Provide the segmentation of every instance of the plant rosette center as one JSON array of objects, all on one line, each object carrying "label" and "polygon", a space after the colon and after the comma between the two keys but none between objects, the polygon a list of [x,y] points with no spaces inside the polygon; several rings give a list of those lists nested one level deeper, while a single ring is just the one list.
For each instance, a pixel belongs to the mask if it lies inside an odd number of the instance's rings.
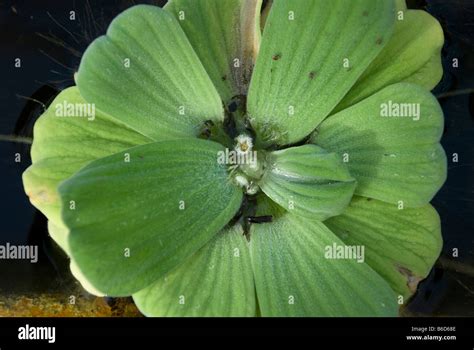
[{"label": "plant rosette center", "polygon": [[235,184],[243,189],[246,194],[251,195],[255,195],[259,191],[258,182],[263,175],[265,167],[265,151],[258,151],[254,149],[254,143],[252,137],[246,134],[241,134],[235,138],[235,144],[234,149],[230,150],[220,151],[218,158],[218,162],[227,164],[229,167],[230,176]]}]

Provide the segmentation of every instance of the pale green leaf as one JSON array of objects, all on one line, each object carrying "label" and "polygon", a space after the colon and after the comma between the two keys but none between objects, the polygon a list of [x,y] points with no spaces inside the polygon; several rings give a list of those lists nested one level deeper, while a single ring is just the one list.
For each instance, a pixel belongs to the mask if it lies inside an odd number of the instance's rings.
[{"label": "pale green leaf", "polygon": [[247,94],[248,86],[260,43],[260,11],[262,0],[170,0],[165,8],[176,17],[181,26],[221,96],[226,103],[234,96]]},{"label": "pale green leaf", "polygon": [[248,245],[240,226],[222,230],[217,236],[187,260],[164,277],[146,288],[133,295],[133,299],[141,312],[148,316],[164,316],[181,317],[185,316],[204,317],[255,316],[256,312],[255,289]]},{"label": "pale green leaf", "polygon": [[[446,156],[439,142],[443,129],[443,116],[442,111],[435,97],[419,86],[407,83],[400,83],[388,87],[361,102],[330,117],[322,123],[313,137],[313,141],[325,149],[346,157],[350,172],[357,180],[356,194],[406,206],[421,206],[429,202],[445,181],[447,170]],[[394,116],[398,107],[399,114],[407,116]]]},{"label": "pale green leaf", "polygon": [[68,229],[64,226],[62,222],[60,222],[56,224],[52,221],[48,220],[47,226],[49,235],[63,250],[68,256],[70,253],[68,242]]},{"label": "pale green leaf", "polygon": [[[52,222],[53,221],[48,221],[48,228],[49,234],[54,240],[64,251],[69,257],[70,251],[68,240],[69,230],[61,224],[57,225]],[[94,288],[81,272],[74,260],[70,260],[70,269],[71,273],[74,277],[88,293],[98,296],[104,296],[105,294]]]},{"label": "pale green leaf", "polygon": [[425,278],[428,274],[440,253],[442,245],[442,240],[439,216],[436,211],[430,204],[419,208],[408,208],[400,211],[397,206],[379,201],[356,196],[350,205],[342,215],[330,219],[324,223],[348,245],[361,245],[365,247],[365,256],[367,263],[387,281],[395,291],[406,298],[415,292],[419,281]]},{"label": "pale green leaf", "polygon": [[395,4],[397,12],[398,11],[403,11],[407,10],[406,0],[395,0]]},{"label": "pale green leaf", "polygon": [[77,76],[77,84],[83,97],[90,103],[95,103],[97,107],[136,130],[157,141],[198,135],[204,122],[208,120],[218,122],[223,120],[222,103],[210,79],[176,19],[166,11],[155,6],[139,5],[126,10],[113,20],[108,29],[106,35],[95,40],[84,53]]},{"label": "pale green leaf", "polygon": [[321,222],[301,218],[288,212],[283,213],[274,207],[264,205],[258,213],[273,216],[273,222],[253,225],[250,232],[250,249],[255,278],[258,302],[262,316],[396,316],[398,308],[395,295],[387,283],[365,263],[360,263],[355,259],[329,259],[328,250],[335,245],[343,248],[344,243]]},{"label": "pale green leaf", "polygon": [[282,207],[297,214],[319,220],[323,220],[341,213],[349,203],[352,197],[356,184],[355,180],[351,176],[341,157],[335,153],[329,153],[315,145],[305,145],[268,153],[266,160],[266,170],[262,178],[258,183],[263,192]]},{"label": "pale green leaf", "polygon": [[393,36],[380,54],[371,64],[336,109],[341,110],[360,101],[387,86],[399,82],[408,82],[417,84],[429,90],[433,89],[441,79],[443,72],[441,61],[441,51],[444,41],[443,31],[438,21],[425,11],[417,10],[404,11],[402,19],[397,19]]},{"label": "pale green leaf", "polygon": [[362,0],[329,0],[280,0],[273,4],[266,22],[259,54],[250,87],[247,106],[251,123],[260,138],[261,144],[289,144],[299,141],[309,134],[336,106],[386,44],[391,35],[394,19],[394,1]]},{"label": "pale green leaf", "polygon": [[70,260],[70,269],[71,273],[74,277],[81,285],[85,291],[86,291],[90,294],[101,297],[106,296],[106,293],[100,291],[93,286],[90,282],[84,275],[74,260]]},{"label": "pale green leaf", "polygon": [[[224,147],[214,142],[197,139],[186,139],[154,143],[135,147],[91,163],[60,185],[59,191],[63,205],[62,213],[64,221],[70,230],[69,243],[72,258],[82,273],[95,288],[110,295],[129,295],[146,287],[178,265],[209,241],[233,216],[241,205],[242,191],[229,182],[227,168],[217,163],[217,155]],[[74,208],[69,205],[73,200]]]},{"label": "pale green leaf", "polygon": [[[68,256],[70,256],[70,250],[68,240],[69,231],[61,222],[58,226],[51,221],[48,221],[48,230],[49,234],[54,241],[61,247]],[[78,267],[74,260],[70,260],[70,269],[71,273],[74,277],[87,292],[94,295],[99,296],[104,296],[105,294],[92,286],[89,281],[82,273]]]},{"label": "pale green leaf", "polygon": [[151,142],[150,139],[130,129],[96,109],[94,116],[81,116],[81,107],[87,109],[86,103],[75,86],[63,91],[56,97],[47,110],[36,122],[34,128],[34,138],[31,151],[32,165],[23,174],[23,182],[25,191],[33,205],[43,212],[56,226],[61,226],[59,194],[58,196],[57,189],[59,183],[71,176],[83,166],[93,160],[104,157],[134,146]]}]

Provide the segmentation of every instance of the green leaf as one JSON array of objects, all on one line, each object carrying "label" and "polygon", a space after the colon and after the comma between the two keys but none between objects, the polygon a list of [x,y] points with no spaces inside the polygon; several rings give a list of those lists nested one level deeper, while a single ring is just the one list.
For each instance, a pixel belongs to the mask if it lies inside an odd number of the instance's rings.
[{"label": "green leaf", "polygon": [[55,224],[52,220],[48,220],[47,226],[49,235],[63,250],[68,256],[70,255],[70,251],[68,243],[68,229],[61,223]]},{"label": "green leaf", "polygon": [[341,157],[335,153],[329,153],[316,145],[306,145],[273,152],[267,155],[265,172],[258,184],[265,194],[285,209],[292,211],[296,214],[319,220],[323,220],[335,215],[341,214],[351,200],[356,184],[355,180],[351,176]]},{"label": "green leaf", "polygon": [[81,285],[85,291],[86,291],[90,294],[101,297],[106,296],[106,293],[100,291],[93,286],[90,282],[84,275],[74,260],[70,260],[70,269],[71,273],[74,277]]},{"label": "green leaf", "polygon": [[[48,221],[48,230],[49,234],[53,239],[64,251],[70,257],[70,249],[68,241],[69,231],[62,223],[59,225],[54,224],[52,221]],[[75,262],[74,260],[70,260],[70,269],[71,273],[74,277],[88,293],[98,296],[104,296],[105,294],[93,287],[88,279],[86,279]]]},{"label": "green leaf", "polygon": [[[85,106],[85,102],[76,87],[72,87],[63,91],[56,97],[47,110],[36,122],[34,128],[34,137],[31,154],[33,164],[23,174],[23,182],[25,191],[33,205],[43,212],[57,227],[62,225],[60,214],[60,202],[57,190],[59,183],[71,176],[82,167],[93,160],[104,157],[134,146],[151,142],[149,138],[139,134],[114,120],[97,109],[94,116],[81,117],[80,109],[73,106]],[[60,116],[65,114],[59,112],[67,112],[68,107],[73,105],[72,116]]]},{"label": "green leaf", "polygon": [[438,21],[425,11],[415,10],[404,11],[402,19],[397,19],[394,34],[384,49],[364,73],[335,110],[342,110],[358,102],[389,85],[400,82],[408,82],[417,84],[429,90],[433,89],[439,82],[443,74],[443,70],[441,62],[441,51],[444,41],[443,31]]},{"label": "green leaf", "polygon": [[279,0],[273,4],[266,22],[259,54],[250,87],[248,99],[248,109],[250,122],[260,137],[262,145],[273,144],[283,145],[297,142],[309,134],[336,106],[382,49],[391,35],[394,19],[394,1],[360,0],[329,0]]},{"label": "green leaf", "polygon": [[[330,117],[323,122],[313,137],[315,143],[326,149],[346,156],[348,168],[359,184],[354,192],[359,195],[373,198],[403,206],[421,206],[429,202],[445,181],[447,170],[446,156],[439,142],[443,129],[443,116],[442,111],[435,97],[421,87],[407,83],[400,83],[388,87],[359,103]],[[405,108],[405,115],[412,115],[408,117],[384,116],[388,112],[394,113],[396,106]],[[419,114],[415,111],[419,106]]]},{"label": "green leaf", "polygon": [[216,237],[183,263],[157,282],[133,295],[134,301],[141,312],[148,316],[164,316],[181,317],[185,316],[206,317],[255,316],[256,312],[255,289],[248,245],[241,227],[226,228],[218,233]]},{"label": "green leaf", "polygon": [[442,240],[439,216],[436,211],[430,204],[419,208],[408,208],[400,211],[395,205],[356,196],[350,205],[342,215],[330,219],[324,223],[348,245],[365,245],[365,254],[367,263],[388,282],[395,291],[406,298],[415,292],[419,281],[425,278],[428,274],[440,253],[442,245]]},{"label": "green leaf", "polygon": [[125,11],[113,20],[108,29],[106,35],[95,40],[84,53],[77,76],[77,84],[83,97],[90,103],[95,103],[98,108],[143,134],[157,141],[198,135],[204,121],[210,120],[218,122],[223,120],[222,103],[204,68],[175,18],[167,12],[155,6],[137,5]]},{"label": "green leaf", "polygon": [[260,43],[260,11],[262,0],[170,0],[164,8],[176,17],[181,26],[221,96],[226,103],[233,97],[237,95],[247,95],[248,86]]},{"label": "green leaf", "polygon": [[[54,241],[61,247],[68,256],[70,256],[70,249],[68,241],[69,231],[62,223],[58,225],[54,224],[52,221],[48,221],[48,230],[49,234]],[[90,282],[82,273],[77,265],[74,260],[70,260],[70,269],[71,273],[74,277],[88,293],[98,296],[104,296],[105,294],[92,286]]]},{"label": "green leaf", "polygon": [[[160,142],[135,147],[91,163],[62,184],[59,189],[63,206],[62,217],[70,230],[69,243],[72,257],[83,274],[95,288],[110,295],[129,295],[146,287],[164,275],[198,250],[229,222],[240,206],[242,197],[242,191],[230,183],[226,167],[217,163],[218,152],[223,150],[222,146],[213,142],[197,139],[186,139]],[[75,208],[69,206],[72,200]]]},{"label": "green leaf", "polygon": [[406,11],[407,9],[406,0],[395,0],[395,4],[397,12],[398,11]]},{"label": "green leaf", "polygon": [[273,215],[273,222],[253,225],[250,232],[250,246],[251,258],[254,271],[258,303],[263,316],[395,316],[397,312],[396,296],[387,283],[366,264],[353,259],[329,259],[328,250],[335,245],[344,249],[344,243],[328,229],[323,223],[307,219],[303,220],[289,212],[283,213],[275,207],[265,206],[260,209],[260,214]]}]

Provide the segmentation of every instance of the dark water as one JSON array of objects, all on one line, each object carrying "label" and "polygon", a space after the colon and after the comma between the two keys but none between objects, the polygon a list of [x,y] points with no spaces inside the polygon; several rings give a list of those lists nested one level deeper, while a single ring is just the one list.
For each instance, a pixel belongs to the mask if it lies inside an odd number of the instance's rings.
[{"label": "dark water", "polygon": [[[453,153],[459,154],[459,163],[449,163],[448,181],[432,202],[441,216],[444,240],[444,249],[441,257],[410,303],[407,313],[418,315],[474,315],[474,93],[470,90],[474,89],[474,0],[432,0],[428,1],[409,1],[410,7],[425,9],[438,19],[443,27],[446,39],[443,55],[445,73],[442,81],[435,90],[445,114],[446,124],[442,143],[450,160]],[[73,74],[77,68],[83,51],[94,38],[104,33],[109,22],[119,13],[136,3],[151,3],[162,5],[166,1],[92,1],[86,1],[60,0],[54,1],[9,1],[0,3],[0,112],[0,135],[31,135],[34,122],[44,108],[61,89],[73,85]],[[30,165],[29,146],[12,142],[0,142],[0,175],[2,182],[0,209],[0,244],[38,244],[41,250],[40,261],[36,264],[3,261],[0,265],[0,290],[16,293],[48,292],[73,288],[74,284],[69,274],[66,259],[47,235],[46,220],[42,214],[31,206],[22,188],[21,174]],[[15,57],[22,57],[22,69],[12,68]],[[459,58],[459,68],[452,68],[452,58]],[[69,12],[76,11],[76,21],[69,21]],[[453,260],[452,253],[454,248],[458,249],[459,257]],[[21,154],[21,162],[15,163],[15,153]]]}]

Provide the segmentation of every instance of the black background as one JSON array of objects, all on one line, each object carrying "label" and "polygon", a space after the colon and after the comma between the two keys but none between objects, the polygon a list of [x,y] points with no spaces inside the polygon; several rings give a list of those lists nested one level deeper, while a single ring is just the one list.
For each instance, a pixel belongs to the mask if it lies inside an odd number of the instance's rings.
[{"label": "black background", "polygon": [[[459,153],[459,163],[449,162],[448,180],[432,202],[441,216],[444,241],[443,254],[410,303],[404,315],[421,316],[474,316],[474,85],[474,0],[430,0],[426,1],[409,1],[409,7],[425,9],[438,19],[443,27],[446,39],[443,51],[444,78],[434,91],[445,112],[446,125],[442,142],[450,161],[453,153]],[[140,1],[118,0],[102,1],[43,1],[0,1],[0,134],[32,136],[32,125],[43,109],[59,91],[74,84],[73,75],[79,64],[82,53],[93,39],[105,33],[108,23],[120,12],[137,3],[150,3],[161,5],[167,1]],[[40,262],[36,264],[5,261],[0,262],[0,293],[18,293],[27,294],[60,290],[72,283],[65,258],[54,243],[48,238],[45,217],[31,205],[23,191],[21,174],[30,164],[29,145],[0,141],[0,174],[1,186],[0,209],[0,244],[39,244],[41,251]],[[14,69],[14,61],[18,56],[22,61],[22,69]],[[459,248],[459,258],[452,259],[452,248]],[[452,68],[452,58],[459,58],[459,68]],[[69,21],[70,10],[76,11],[76,21]],[[22,162],[14,163],[15,153],[21,153]]]}]

